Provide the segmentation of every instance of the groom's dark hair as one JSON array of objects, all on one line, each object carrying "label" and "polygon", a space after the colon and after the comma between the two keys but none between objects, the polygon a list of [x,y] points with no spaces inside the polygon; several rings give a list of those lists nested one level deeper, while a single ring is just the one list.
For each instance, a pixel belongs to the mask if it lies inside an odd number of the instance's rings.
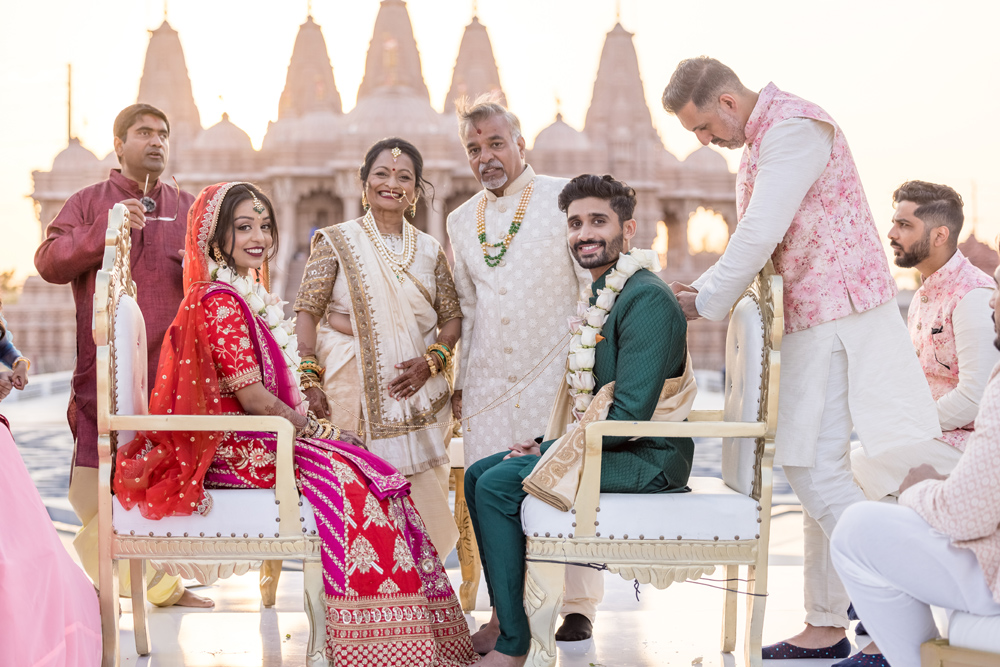
[{"label": "groom's dark hair", "polygon": [[618,216],[619,224],[623,225],[625,221],[632,219],[636,203],[636,195],[634,189],[610,175],[599,176],[590,174],[584,174],[574,178],[564,187],[558,198],[558,206],[561,211],[566,213],[570,204],[576,200],[593,197],[608,201],[611,208]]}]

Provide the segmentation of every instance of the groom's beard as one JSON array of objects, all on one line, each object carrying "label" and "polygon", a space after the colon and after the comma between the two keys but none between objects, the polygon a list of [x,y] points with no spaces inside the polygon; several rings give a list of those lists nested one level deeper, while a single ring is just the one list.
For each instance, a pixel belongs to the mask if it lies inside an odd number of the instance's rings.
[{"label": "groom's beard", "polygon": [[624,246],[624,236],[622,232],[608,242],[601,241],[599,242],[603,247],[601,252],[581,258],[578,250],[580,246],[596,243],[594,240],[580,241],[573,246],[572,251],[575,259],[582,268],[589,269],[602,266],[616,262],[618,257]]}]

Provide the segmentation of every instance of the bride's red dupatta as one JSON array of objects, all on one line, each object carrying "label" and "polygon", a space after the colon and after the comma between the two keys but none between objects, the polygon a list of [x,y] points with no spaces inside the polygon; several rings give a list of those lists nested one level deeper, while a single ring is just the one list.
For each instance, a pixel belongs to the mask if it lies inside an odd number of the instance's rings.
[{"label": "bride's red dupatta", "polygon": [[[222,202],[229,189],[238,183],[225,183],[206,187],[189,210],[183,273],[185,297],[163,341],[159,361],[156,384],[149,405],[149,413],[163,415],[221,415],[219,380],[209,343],[205,311],[201,301],[212,284],[208,266],[208,240],[213,236]],[[139,433],[131,442],[117,448],[113,486],[120,503],[127,509],[138,505],[143,517],[153,519],[174,515],[189,515],[198,510],[206,512],[208,507],[200,507],[204,497],[203,480],[216,452],[222,432],[153,432]]]}]

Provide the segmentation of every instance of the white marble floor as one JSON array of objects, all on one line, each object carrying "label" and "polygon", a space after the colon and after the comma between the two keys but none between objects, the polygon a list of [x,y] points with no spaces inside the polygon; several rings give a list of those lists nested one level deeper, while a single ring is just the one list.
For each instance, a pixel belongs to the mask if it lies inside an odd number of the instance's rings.
[{"label": "white marble floor", "polygon": [[[296,563],[289,563],[282,576],[274,609],[261,608],[255,573],[197,590],[217,601],[215,610],[151,609],[150,620],[153,651],[148,657],[136,657],[130,602],[123,599],[121,642],[122,664],[149,667],[233,667],[302,665],[308,631],[307,619],[302,611],[301,576]],[[722,591],[692,583],[677,584],[664,591],[642,585],[637,603],[633,583],[606,573],[606,594],[592,640],[578,644],[559,644],[559,667],[584,667],[696,665],[717,666],[743,665],[741,626],[737,652],[731,656],[719,653]],[[772,643],[799,631],[802,617],[801,514],[794,510],[778,514],[773,521],[772,558],[764,640]],[[467,617],[474,628],[489,618],[484,583],[480,588],[477,610]],[[782,661],[788,667],[799,665],[825,666],[833,661]],[[449,570],[456,587],[460,580],[457,568]]]}]

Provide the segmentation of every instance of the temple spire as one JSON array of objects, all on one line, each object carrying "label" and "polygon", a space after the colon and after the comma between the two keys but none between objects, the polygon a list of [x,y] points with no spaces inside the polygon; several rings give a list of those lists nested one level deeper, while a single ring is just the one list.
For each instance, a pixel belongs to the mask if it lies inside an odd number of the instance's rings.
[{"label": "temple spire", "polygon": [[636,139],[652,137],[657,137],[646,102],[633,41],[633,33],[627,32],[619,21],[606,37],[594,86],[591,103],[586,116],[585,131],[593,137],[610,136],[616,131],[625,130]]},{"label": "temple spire", "polygon": [[476,14],[476,8],[474,3],[472,20],[465,30],[462,38],[450,88],[445,101],[445,111],[450,112],[455,101],[464,95],[473,98],[484,93],[499,92],[502,104],[507,104],[500,82],[498,70],[490,39],[486,29],[479,20]]},{"label": "temple spire", "polygon": [[329,111],[337,114],[342,113],[342,101],[336,85],[326,43],[319,25],[315,23],[310,11],[296,38],[286,77],[286,83],[279,100],[279,109],[278,118],[301,116],[314,111]]},{"label": "temple spire", "polygon": [[201,130],[200,116],[194,98],[183,51],[178,34],[165,20],[159,27],[151,32],[137,98],[137,102],[152,104],[165,112],[170,122],[172,136],[182,138],[191,137]]},{"label": "temple spire", "polygon": [[423,78],[419,53],[404,0],[382,0],[367,55],[365,73],[357,95],[359,101],[381,88],[406,88],[429,101],[429,93]]}]

